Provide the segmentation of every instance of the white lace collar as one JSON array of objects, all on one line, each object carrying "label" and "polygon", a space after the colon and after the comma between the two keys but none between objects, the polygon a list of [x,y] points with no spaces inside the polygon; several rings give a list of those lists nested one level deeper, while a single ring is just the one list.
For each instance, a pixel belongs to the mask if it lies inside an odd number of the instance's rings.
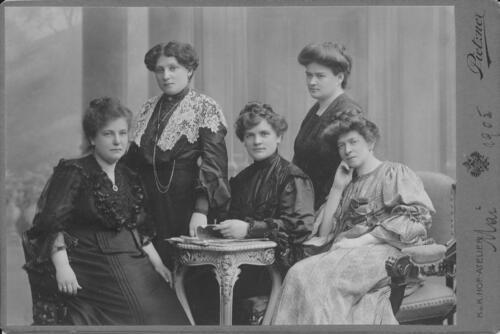
[{"label": "white lace collar", "polygon": [[[171,150],[177,142],[182,136],[186,136],[189,143],[193,143],[198,140],[200,128],[207,128],[216,133],[221,125],[227,128],[227,123],[220,107],[213,99],[203,94],[190,90],[182,100],[173,112],[159,139],[157,144],[160,149],[164,151]],[[142,137],[156,105],[160,99],[160,96],[156,96],[145,102],[136,118],[135,125],[133,132],[133,141],[139,146]]]}]

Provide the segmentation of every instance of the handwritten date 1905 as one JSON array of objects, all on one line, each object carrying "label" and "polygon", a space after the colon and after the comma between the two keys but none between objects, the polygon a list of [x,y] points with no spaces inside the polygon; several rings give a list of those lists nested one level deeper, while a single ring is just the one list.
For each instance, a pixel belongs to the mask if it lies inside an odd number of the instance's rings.
[{"label": "handwritten date 1905", "polygon": [[487,147],[491,147],[495,146],[496,142],[500,137],[500,133],[495,133],[493,115],[490,111],[482,112],[478,106],[476,106],[476,110],[477,114],[481,117],[482,121],[482,128],[481,137],[483,140],[483,145]]}]

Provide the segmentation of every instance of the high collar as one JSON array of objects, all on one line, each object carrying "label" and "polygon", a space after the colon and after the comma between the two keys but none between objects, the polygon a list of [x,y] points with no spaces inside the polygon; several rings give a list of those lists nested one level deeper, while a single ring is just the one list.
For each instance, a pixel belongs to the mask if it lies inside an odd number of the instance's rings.
[{"label": "high collar", "polygon": [[165,102],[174,103],[178,102],[184,98],[188,93],[190,90],[190,88],[188,84],[185,88],[178,93],[174,95],[167,95],[165,92],[162,96],[162,100],[163,98]]},{"label": "high collar", "polygon": [[[100,174],[104,176],[107,174],[99,163],[97,159],[93,153],[89,153],[85,158],[85,159],[88,163],[92,171],[98,174]],[[117,162],[114,168],[115,173],[118,168],[118,162]]]},{"label": "high collar", "polygon": [[256,168],[266,168],[274,164],[280,157],[279,153],[278,155],[278,150],[276,150],[272,155],[262,160],[258,161],[254,161],[253,166]]},{"label": "high collar", "polygon": [[360,175],[357,174],[357,171],[354,171],[353,178],[354,181],[356,181],[364,179],[374,174],[379,171],[383,164],[384,166],[385,162],[386,161],[380,161],[380,162],[375,168],[368,172],[364,174]]},{"label": "high collar", "polygon": [[[330,102],[321,115],[321,116],[325,114],[330,110],[331,110],[339,103],[344,100],[347,96],[346,92],[345,91],[343,92]],[[319,102],[316,102],[313,108],[314,108],[314,113],[315,113],[319,110],[320,106]]]}]

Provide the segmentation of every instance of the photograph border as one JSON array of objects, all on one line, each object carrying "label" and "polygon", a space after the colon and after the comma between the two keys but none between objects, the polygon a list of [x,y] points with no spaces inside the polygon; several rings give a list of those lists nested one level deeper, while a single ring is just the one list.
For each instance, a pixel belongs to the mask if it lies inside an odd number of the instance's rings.
[{"label": "photograph border", "polygon": [[[353,1],[271,0],[240,0],[236,1],[222,0],[150,0],[146,1],[134,0],[86,0],[75,1],[53,0],[28,0],[24,1],[7,1],[0,5],[1,25],[5,26],[5,8],[21,6],[148,7],[154,6],[177,7],[242,6],[246,7],[305,6],[453,6],[455,15],[456,57],[456,175],[457,180],[455,233],[457,242],[457,308],[456,325],[431,326],[419,325],[379,326],[350,325],[342,326],[274,326],[270,327],[236,326],[227,327],[211,326],[178,327],[168,326],[8,326],[6,316],[6,270],[0,270],[0,325],[5,333],[217,333],[328,333],[332,332],[365,333],[498,333],[500,329],[500,298],[496,297],[500,290],[500,246],[498,228],[500,208],[500,107],[500,65],[500,8],[497,2],[492,0],[429,1],[403,0],[397,1],[357,0]],[[0,136],[1,185],[5,184],[5,57],[5,33],[0,35],[1,54],[0,77]],[[0,224],[0,269],[6,267],[6,224]],[[0,213],[5,213],[5,190],[0,195]],[[482,162],[482,168],[476,168]]]}]

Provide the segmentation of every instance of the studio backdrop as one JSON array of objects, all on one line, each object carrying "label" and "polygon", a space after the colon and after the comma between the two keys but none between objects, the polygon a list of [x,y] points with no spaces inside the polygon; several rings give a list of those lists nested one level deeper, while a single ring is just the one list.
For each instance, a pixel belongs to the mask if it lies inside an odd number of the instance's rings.
[{"label": "studio backdrop", "polygon": [[347,93],[357,101],[381,130],[381,139],[376,148],[378,157],[404,163],[414,170],[437,171],[455,178],[455,28],[453,7],[426,6],[318,7],[136,7],[132,8],[10,7],[5,8],[6,59],[5,90],[7,223],[9,233],[7,245],[7,324],[12,325],[31,324],[31,300],[26,276],[21,267],[24,261],[18,234],[31,223],[37,197],[58,159],[79,156],[82,143],[81,112],[92,98],[107,95],[119,97],[135,114],[147,98],[160,93],[152,75],[143,64],[144,55],[154,44],[176,40],[192,43],[200,56],[200,64],[193,81],[194,88],[214,98],[222,107],[229,126],[227,138],[231,177],[249,163],[245,150],[234,134],[233,123],[246,102],[256,100],[267,103],[288,120],[289,128],[280,147],[281,154],[290,160],[293,155],[293,142],[301,122],[313,102],[306,88],[304,69],[297,61],[297,55],[307,43],[331,41],[343,44],[354,60]]}]

